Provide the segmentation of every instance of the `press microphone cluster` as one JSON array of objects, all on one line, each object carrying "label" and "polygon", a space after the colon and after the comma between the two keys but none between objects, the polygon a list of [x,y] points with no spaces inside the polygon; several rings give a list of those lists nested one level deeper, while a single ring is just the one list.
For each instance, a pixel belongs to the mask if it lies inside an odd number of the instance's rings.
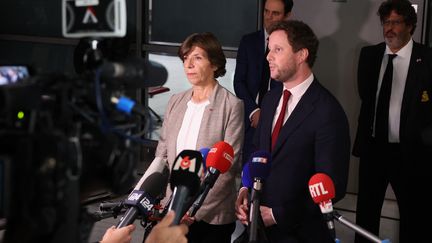
[{"label": "press microphone cluster", "polygon": [[133,190],[125,200],[124,199],[123,205],[130,208],[126,212],[122,217],[117,225],[117,229],[123,227],[133,223],[138,216],[141,215],[144,221],[149,217],[153,209],[156,205],[158,200],[164,195],[168,182],[169,172],[168,168],[164,166],[164,159],[156,158],[156,163],[152,163],[152,164]]},{"label": "press microphone cluster", "polygon": [[344,218],[337,211],[333,210],[332,200],[335,196],[335,189],[334,184],[331,178],[327,175],[323,173],[317,173],[313,175],[309,181],[309,190],[312,198],[315,203],[318,204],[326,222],[331,234],[332,238],[337,242],[334,224],[332,219],[336,219],[339,222],[372,241],[378,243],[390,243],[390,241],[386,239],[384,240],[379,239],[379,238],[366,230],[355,224],[350,222]]},{"label": "press microphone cluster", "polygon": [[[208,151],[206,159],[204,160],[207,168],[207,172],[200,188],[199,195],[191,207],[189,211],[189,216],[193,217],[202,205],[210,190],[214,185],[220,174],[227,172],[233,164],[234,156],[234,151],[231,145],[225,142],[221,141],[217,143]],[[205,154],[206,149],[203,153]]]}]

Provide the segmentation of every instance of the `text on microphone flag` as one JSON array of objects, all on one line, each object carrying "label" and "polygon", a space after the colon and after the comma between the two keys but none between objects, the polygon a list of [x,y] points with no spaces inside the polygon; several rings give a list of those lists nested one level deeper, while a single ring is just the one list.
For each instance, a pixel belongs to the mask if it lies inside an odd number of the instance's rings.
[{"label": "text on microphone flag", "polygon": [[[173,167],[173,170],[179,170],[180,168],[183,170],[187,170],[192,173],[195,173],[197,164],[197,160],[196,158],[190,159],[190,157],[188,156],[183,157],[183,158],[179,156]],[[203,174],[202,170],[200,170],[197,172],[199,177],[200,175],[201,177],[202,172]]]},{"label": "text on microphone flag", "polygon": [[147,210],[148,211],[152,210],[154,206],[154,204],[146,197],[144,197],[140,202],[141,206]]},{"label": "text on microphone flag", "polygon": [[322,213],[331,213],[333,210],[333,204],[331,199],[327,200],[325,200],[319,203],[320,208]]},{"label": "text on microphone flag", "polygon": [[135,191],[133,192],[128,196],[127,200],[130,201],[135,201],[139,200],[141,196],[144,193],[140,191]]},{"label": "text on microphone flag", "polygon": [[332,180],[327,174],[323,173],[317,173],[311,177],[308,184],[310,193],[312,198],[315,203],[319,203],[327,200],[332,199],[335,197],[335,189],[334,184]]},{"label": "text on microphone flag", "polygon": [[329,193],[324,187],[323,183],[321,182],[318,183],[310,185],[309,186],[310,193],[312,197],[315,197],[328,194]]},{"label": "text on microphone flag", "polygon": [[223,153],[224,158],[228,160],[232,165],[233,161],[233,157],[229,154],[225,152],[226,153]]},{"label": "text on microphone flag", "polygon": [[253,163],[262,163],[266,164],[268,162],[268,158],[262,157],[253,157],[252,160]]},{"label": "text on microphone flag", "polygon": [[[179,183],[185,183],[187,184],[196,177],[197,181],[204,174],[202,167],[202,156],[199,151],[191,150],[183,150],[177,156],[172,167],[170,178],[171,182]],[[171,183],[171,187],[173,184]]]},{"label": "text on microphone flag", "polygon": [[189,158],[189,156],[187,156],[183,158],[182,159],[180,166],[184,169],[189,168],[191,162]]}]

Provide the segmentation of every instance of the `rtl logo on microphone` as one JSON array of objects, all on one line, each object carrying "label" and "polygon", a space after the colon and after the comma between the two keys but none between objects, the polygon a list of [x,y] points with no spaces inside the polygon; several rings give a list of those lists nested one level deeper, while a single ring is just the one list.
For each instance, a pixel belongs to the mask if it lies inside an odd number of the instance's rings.
[{"label": "rtl logo on microphone", "polygon": [[325,195],[329,193],[324,187],[323,183],[321,182],[318,183],[310,185],[309,186],[310,193],[313,198],[318,197]]}]

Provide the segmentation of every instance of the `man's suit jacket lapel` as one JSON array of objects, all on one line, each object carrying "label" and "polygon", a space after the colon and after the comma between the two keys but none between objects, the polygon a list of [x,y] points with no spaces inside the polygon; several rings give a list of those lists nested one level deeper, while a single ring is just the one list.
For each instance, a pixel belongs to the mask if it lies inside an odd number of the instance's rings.
[{"label": "man's suit jacket lapel", "polygon": [[298,127],[313,110],[314,106],[313,104],[319,96],[319,87],[317,81],[315,79],[305,93],[295,108],[290,116],[281,129],[274,148],[271,154],[275,155],[282,148],[285,141],[288,140],[290,136]]},{"label": "man's suit jacket lapel", "polygon": [[262,146],[259,147],[267,151],[271,151],[271,143],[272,125],[273,119],[280,99],[282,95],[282,88],[279,89],[279,88],[272,91],[266,96],[266,100],[268,100],[269,101],[262,104],[266,106],[264,107],[269,107],[269,109],[262,109],[260,117],[260,122],[259,126],[262,126],[261,130],[262,128],[264,138],[260,136],[260,140],[259,142]]},{"label": "man's suit jacket lapel", "polygon": [[421,80],[425,78],[422,74],[423,73],[423,69],[428,67],[424,62],[426,60],[418,44],[414,42],[406,81],[401,110],[401,115],[400,126],[402,130],[406,122],[408,111],[410,107],[413,107],[413,101],[414,103],[414,108],[416,102],[420,102],[421,97],[413,97],[414,94],[419,94],[421,87]]},{"label": "man's suit jacket lapel", "polygon": [[[373,97],[374,101],[375,99],[378,88],[378,84],[382,61],[385,50],[385,44],[380,44],[382,45],[378,45],[377,51],[372,53],[372,56],[368,59],[370,60],[365,60],[369,63],[369,67],[368,70],[360,70],[363,72],[369,73],[370,80],[366,80],[366,82],[370,83],[370,88],[368,91],[371,93],[367,96],[369,97]],[[375,105],[375,100],[374,103]]]}]

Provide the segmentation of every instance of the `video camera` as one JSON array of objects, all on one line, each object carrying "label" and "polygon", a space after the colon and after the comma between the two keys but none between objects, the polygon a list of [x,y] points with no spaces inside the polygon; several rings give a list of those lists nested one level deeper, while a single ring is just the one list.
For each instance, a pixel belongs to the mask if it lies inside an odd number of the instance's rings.
[{"label": "video camera", "polygon": [[[1,76],[4,81],[0,87],[0,218],[6,218],[6,229],[3,240],[7,242],[86,242],[93,222],[84,206],[94,191],[105,191],[120,195],[127,193],[136,181],[136,163],[141,147],[152,143],[143,137],[145,133],[146,109],[125,95],[126,92],[164,84],[167,77],[167,70],[161,65],[136,58],[121,62],[110,62],[102,57],[101,62],[79,75],[57,74],[41,74],[26,72],[26,67],[21,65],[9,65],[0,67],[0,72],[9,73]],[[85,8],[93,17],[77,14],[73,20],[63,16],[63,25],[65,36],[87,38],[91,41],[101,42],[101,37],[119,37],[127,31],[108,25],[100,25],[93,29],[95,19],[99,20],[108,19],[115,23],[125,19],[125,0],[113,0],[103,1],[63,0],[63,14],[71,15],[73,11]],[[97,44],[89,52],[97,51]],[[83,18],[93,19],[83,23]],[[80,24],[70,23],[77,20]],[[121,23],[119,28],[126,28]]]}]

